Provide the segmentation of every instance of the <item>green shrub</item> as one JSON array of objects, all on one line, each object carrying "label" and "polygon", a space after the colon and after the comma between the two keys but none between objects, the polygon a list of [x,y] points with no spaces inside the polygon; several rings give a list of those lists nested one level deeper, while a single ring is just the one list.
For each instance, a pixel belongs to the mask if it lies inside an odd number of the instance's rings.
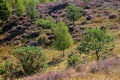
[{"label": "green shrub", "polygon": [[55,2],[57,0],[38,0],[40,4],[41,3],[45,3],[50,2]]},{"label": "green shrub", "polygon": [[70,52],[67,56],[67,61],[69,66],[75,66],[79,64],[80,63],[82,63],[82,61],[80,57],[80,54],[75,54],[74,52]]},{"label": "green shrub", "polygon": [[47,19],[38,19],[36,22],[37,25],[46,29],[48,28],[52,28],[54,26],[54,22],[52,18],[51,17]]},{"label": "green shrub", "polygon": [[5,20],[8,18],[12,11],[12,7],[11,7],[9,2],[7,1],[9,0],[0,0],[0,19],[4,21]]},{"label": "green shrub", "polygon": [[66,15],[68,19],[72,22],[74,28],[75,22],[76,21],[82,17],[82,10],[78,7],[75,5],[71,4],[66,8],[67,14]]},{"label": "green shrub", "polygon": [[45,70],[47,66],[46,61],[46,57],[44,53],[43,53],[41,49],[33,46],[26,46],[28,47],[23,47],[14,51],[14,55],[15,55],[18,60],[19,58],[19,60],[21,63],[23,69],[25,73],[29,75],[30,74],[43,71]]},{"label": "green shrub", "polygon": [[18,16],[23,15],[24,15],[26,10],[25,11],[25,7],[23,3],[23,0],[16,0],[15,4],[16,12],[16,13]]},{"label": "green shrub", "polygon": [[35,19],[37,16],[37,8],[36,10],[37,1],[35,0],[25,0],[24,3],[24,4],[26,8],[26,15],[28,15],[31,19]]}]

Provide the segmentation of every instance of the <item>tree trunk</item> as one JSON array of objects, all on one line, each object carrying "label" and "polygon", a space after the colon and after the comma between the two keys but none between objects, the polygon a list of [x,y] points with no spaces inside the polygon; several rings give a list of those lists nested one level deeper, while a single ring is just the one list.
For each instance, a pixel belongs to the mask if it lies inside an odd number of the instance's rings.
[{"label": "tree trunk", "polygon": [[99,53],[98,55],[99,51],[97,49],[95,53],[96,53],[96,60],[99,61]]},{"label": "tree trunk", "polygon": [[63,51],[63,58],[65,56],[64,49]]}]

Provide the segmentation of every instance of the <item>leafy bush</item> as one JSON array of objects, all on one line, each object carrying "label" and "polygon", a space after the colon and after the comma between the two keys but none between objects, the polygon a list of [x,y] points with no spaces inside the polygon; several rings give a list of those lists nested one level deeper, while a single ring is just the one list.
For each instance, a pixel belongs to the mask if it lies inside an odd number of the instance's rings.
[{"label": "leafy bush", "polygon": [[7,1],[9,0],[0,0],[0,19],[2,20],[6,20],[8,18],[12,11],[12,7],[11,7],[9,2]]},{"label": "leafy bush", "polygon": [[37,1],[35,0],[25,0],[24,3],[24,4],[26,8],[26,15],[28,15],[31,19],[35,19],[37,15],[37,8],[36,10]]},{"label": "leafy bush", "polygon": [[38,19],[36,22],[37,25],[44,28],[52,28],[54,26],[54,22],[53,18],[49,17],[51,18],[45,19]]},{"label": "leafy bush", "polygon": [[25,11],[25,7],[23,3],[23,0],[16,0],[15,4],[16,12],[16,13],[18,16],[23,15],[24,15],[26,10]]},{"label": "leafy bush", "polygon": [[67,56],[68,65],[71,66],[75,66],[79,64],[80,63],[82,63],[82,60],[80,60],[80,55],[78,54],[76,54],[72,52],[70,52]]},{"label": "leafy bush", "polygon": [[30,74],[43,71],[47,68],[45,67],[47,67],[45,54],[43,53],[41,49],[33,46],[26,46],[28,47],[23,47],[14,51],[14,53],[16,57],[17,58],[18,58],[21,63],[23,69],[26,74]]},{"label": "leafy bush", "polygon": [[55,2],[57,0],[38,0],[40,4],[41,3],[45,3],[50,2]]},{"label": "leafy bush", "polygon": [[73,22],[72,25],[73,23],[73,27],[74,25],[76,20],[78,20],[82,15],[82,10],[78,7],[75,5],[72,4],[70,5],[66,8],[67,14],[68,15],[66,15],[69,20]]}]

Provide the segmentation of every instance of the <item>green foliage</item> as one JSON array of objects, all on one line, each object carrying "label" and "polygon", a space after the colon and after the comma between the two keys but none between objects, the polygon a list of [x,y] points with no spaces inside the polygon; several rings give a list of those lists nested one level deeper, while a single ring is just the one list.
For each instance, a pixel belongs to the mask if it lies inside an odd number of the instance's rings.
[{"label": "green foliage", "polygon": [[74,52],[70,52],[67,56],[67,61],[69,66],[75,66],[79,64],[80,63],[82,63],[82,60],[80,60],[80,54],[75,54]]},{"label": "green foliage", "polygon": [[43,71],[45,70],[47,66],[46,61],[46,57],[44,53],[43,53],[41,49],[33,46],[26,46],[28,47],[23,47],[14,51],[14,53],[17,59],[19,59],[19,60],[21,63],[23,69],[26,74],[30,74]]},{"label": "green foliage", "polygon": [[[63,50],[63,51],[69,47],[73,45],[73,40],[68,30],[68,28],[65,23],[61,22],[59,22],[55,25],[57,26],[54,28],[54,33],[56,38],[55,41],[55,47],[59,50]],[[64,52],[63,53],[64,55]]]},{"label": "green foliage", "polygon": [[41,3],[45,3],[50,2],[55,2],[57,0],[38,0],[40,4]]},{"label": "green foliage", "polygon": [[16,0],[15,4],[16,12],[16,13],[18,16],[23,15],[24,15],[26,11],[25,7],[23,3],[23,0]]},{"label": "green foliage", "polygon": [[44,28],[52,28],[55,24],[54,20],[52,20],[54,19],[50,17],[47,19],[38,19],[36,22],[37,25]]},{"label": "green foliage", "polygon": [[36,10],[37,1],[35,0],[28,0],[24,1],[24,4],[26,8],[26,13],[31,19],[35,19],[37,15],[37,8]]},{"label": "green foliage", "polygon": [[12,11],[12,6],[11,8],[10,4],[8,0],[0,0],[0,19],[4,21],[5,20],[8,18]]},{"label": "green foliage", "polygon": [[73,22],[73,26],[75,22],[75,21],[79,19],[82,15],[81,10],[80,8],[72,4],[70,5],[66,8],[67,10],[67,16],[69,19],[69,20]]},{"label": "green foliage", "polygon": [[94,52],[97,58],[98,61],[99,59],[99,52],[107,48],[108,48],[113,45],[114,40],[113,37],[109,36],[106,32],[106,30],[101,30],[98,28],[88,29],[87,27],[86,32],[87,34],[85,40],[79,43],[81,44],[76,48],[78,49],[80,53],[88,53],[86,54],[93,52]]},{"label": "green foliage", "polygon": [[3,75],[3,78],[7,80],[8,79],[12,79],[14,77],[19,76],[17,74],[21,71],[20,67],[16,64],[16,65],[15,67],[15,63],[12,62],[8,60],[5,60],[1,65],[2,67],[0,69],[0,75]]}]

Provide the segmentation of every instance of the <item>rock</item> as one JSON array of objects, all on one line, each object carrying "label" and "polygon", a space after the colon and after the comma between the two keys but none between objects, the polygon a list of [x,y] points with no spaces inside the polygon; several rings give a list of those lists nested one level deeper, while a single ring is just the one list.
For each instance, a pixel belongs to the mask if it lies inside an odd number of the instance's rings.
[{"label": "rock", "polygon": [[12,32],[16,31],[17,27],[12,27],[14,28],[10,29],[10,32]]},{"label": "rock", "polygon": [[17,45],[21,42],[19,40],[15,40],[12,44],[11,42],[11,45]]},{"label": "rock", "polygon": [[19,24],[17,25],[22,25],[23,24],[22,21],[16,22]]},{"label": "rock", "polygon": [[94,16],[92,15],[88,15],[86,19],[86,20],[90,20],[94,18]]},{"label": "rock", "polygon": [[81,41],[81,39],[78,34],[72,34],[73,39],[76,41]]},{"label": "rock", "polygon": [[80,23],[82,24],[80,25],[84,25],[88,23],[85,21]]},{"label": "rock", "polygon": [[45,46],[50,46],[52,43],[52,41],[50,40],[46,40],[45,42]]},{"label": "rock", "polygon": [[107,2],[112,2],[112,0],[103,0]]},{"label": "rock", "polygon": [[28,45],[33,46],[37,46],[39,44],[35,41],[30,41],[28,44]]},{"label": "rock", "polygon": [[103,14],[106,16],[109,16],[110,14],[110,12],[106,10],[104,12],[103,10]]},{"label": "rock", "polygon": [[101,30],[105,30],[107,28],[105,26],[101,26],[100,28]]},{"label": "rock", "polygon": [[38,37],[40,32],[34,32],[29,35],[32,37]]},{"label": "rock", "polygon": [[114,26],[110,26],[109,30],[110,28],[110,30],[113,29],[118,29],[120,28],[116,25]]},{"label": "rock", "polygon": [[48,38],[50,40],[54,39],[55,37],[55,35],[49,35]]},{"label": "rock", "polygon": [[113,19],[117,18],[117,15],[113,14],[109,16],[109,19]]},{"label": "rock", "polygon": [[69,26],[69,31],[72,32],[74,31],[74,27],[73,26]]},{"label": "rock", "polygon": [[118,12],[120,12],[120,9],[118,9]]},{"label": "rock", "polygon": [[77,37],[73,39],[76,41],[81,41],[81,38]]},{"label": "rock", "polygon": [[91,7],[89,6],[85,6],[84,9],[91,9]]},{"label": "rock", "polygon": [[20,40],[22,38],[19,36],[17,36],[13,39],[16,40]]}]

